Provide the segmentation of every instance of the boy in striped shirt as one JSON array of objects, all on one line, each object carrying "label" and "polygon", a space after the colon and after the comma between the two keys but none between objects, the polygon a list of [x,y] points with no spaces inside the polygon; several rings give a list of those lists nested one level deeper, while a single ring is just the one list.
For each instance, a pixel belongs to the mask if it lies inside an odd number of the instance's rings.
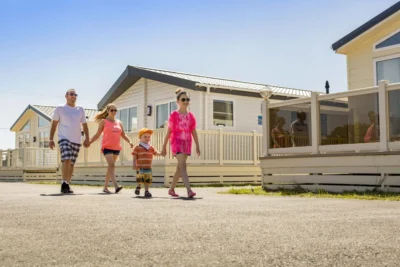
[{"label": "boy in striped shirt", "polygon": [[140,194],[141,184],[144,184],[145,188],[145,192],[144,197],[153,197],[149,191],[149,187],[152,182],[152,168],[151,170],[153,156],[161,156],[161,153],[157,151],[154,147],[150,145],[151,136],[153,132],[152,130],[146,128],[142,128],[139,133],[139,140],[140,140],[139,144],[135,146],[132,153],[133,157],[133,169],[137,171],[137,177],[136,175],[138,185],[135,190],[135,194],[138,195]]}]

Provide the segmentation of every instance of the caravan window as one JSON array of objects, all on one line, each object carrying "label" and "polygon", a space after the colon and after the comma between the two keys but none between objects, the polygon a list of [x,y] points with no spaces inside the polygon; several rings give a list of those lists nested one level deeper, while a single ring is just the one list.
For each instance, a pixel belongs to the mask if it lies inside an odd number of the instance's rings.
[{"label": "caravan window", "polygon": [[214,126],[218,126],[233,127],[233,101],[215,100],[213,100],[213,124]]}]

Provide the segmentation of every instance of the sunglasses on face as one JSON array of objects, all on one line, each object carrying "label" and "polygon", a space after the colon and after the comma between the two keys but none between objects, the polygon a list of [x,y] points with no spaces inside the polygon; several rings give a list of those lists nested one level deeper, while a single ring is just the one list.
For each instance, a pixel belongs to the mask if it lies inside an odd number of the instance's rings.
[{"label": "sunglasses on face", "polygon": [[77,96],[79,95],[75,93],[70,93],[67,95],[72,96],[78,97]]},{"label": "sunglasses on face", "polygon": [[117,112],[117,109],[110,109],[110,112]]},{"label": "sunglasses on face", "polygon": [[190,98],[181,98],[181,102],[187,102],[185,101],[190,102]]}]

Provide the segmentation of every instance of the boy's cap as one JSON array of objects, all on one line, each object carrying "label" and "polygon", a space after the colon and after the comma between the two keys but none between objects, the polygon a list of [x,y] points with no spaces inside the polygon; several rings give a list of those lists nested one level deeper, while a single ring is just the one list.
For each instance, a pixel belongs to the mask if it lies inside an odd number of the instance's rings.
[{"label": "boy's cap", "polygon": [[149,135],[153,134],[153,130],[148,129],[146,128],[142,128],[139,133],[139,139],[143,134],[147,133],[151,134]]}]

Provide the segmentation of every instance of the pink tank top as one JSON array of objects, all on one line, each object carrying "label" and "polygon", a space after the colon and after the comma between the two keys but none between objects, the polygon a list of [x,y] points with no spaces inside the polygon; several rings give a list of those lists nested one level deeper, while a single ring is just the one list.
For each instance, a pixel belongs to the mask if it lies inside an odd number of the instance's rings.
[{"label": "pink tank top", "polygon": [[120,139],[122,132],[122,130],[119,121],[117,120],[113,122],[108,121],[110,120],[104,119],[105,124],[104,125],[103,134],[102,145],[102,149],[118,150],[122,150],[122,147],[120,143]]}]

